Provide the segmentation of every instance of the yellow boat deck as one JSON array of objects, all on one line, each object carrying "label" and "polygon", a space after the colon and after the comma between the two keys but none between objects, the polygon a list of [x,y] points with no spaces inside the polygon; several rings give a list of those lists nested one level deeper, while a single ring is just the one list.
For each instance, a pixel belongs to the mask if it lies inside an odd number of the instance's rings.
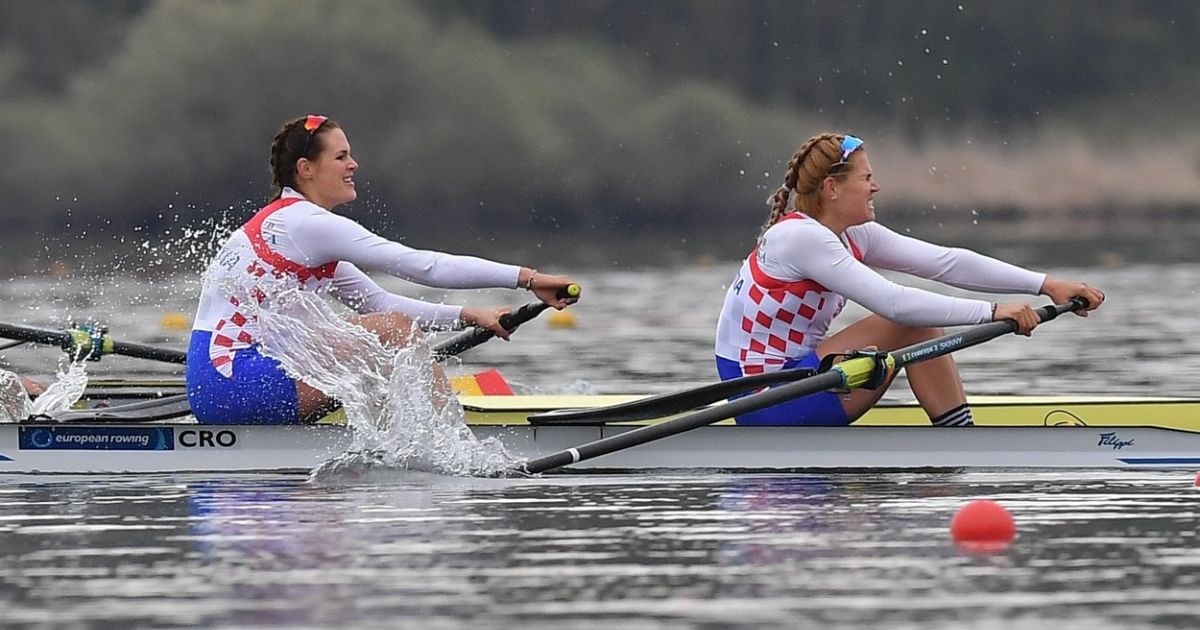
[{"label": "yellow boat deck", "polygon": [[[1200,398],[1075,396],[1005,396],[970,396],[975,423],[980,426],[1149,426],[1200,432]],[[557,409],[578,408],[592,408],[630,402],[646,397],[635,395],[533,395],[529,396],[459,396],[470,424],[525,424],[529,415]],[[872,409],[852,426],[929,426],[928,418],[915,402],[907,403],[884,403]],[[730,419],[717,424],[733,424]]]}]

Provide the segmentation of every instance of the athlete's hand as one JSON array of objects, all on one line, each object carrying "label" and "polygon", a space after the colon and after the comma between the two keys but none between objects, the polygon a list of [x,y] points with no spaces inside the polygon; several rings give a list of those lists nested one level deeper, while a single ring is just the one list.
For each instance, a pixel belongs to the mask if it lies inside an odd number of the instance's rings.
[{"label": "athlete's hand", "polygon": [[459,318],[468,325],[490,330],[498,337],[505,340],[509,339],[510,331],[504,328],[499,321],[500,316],[509,313],[511,309],[504,307],[487,308],[469,307],[464,306],[461,310]]},{"label": "athlete's hand", "polygon": [[1060,280],[1047,276],[1042,286],[1040,294],[1047,296],[1056,304],[1064,304],[1076,297],[1084,298],[1088,303],[1086,307],[1074,311],[1076,315],[1087,317],[1089,312],[1099,307],[1105,300],[1104,292],[1083,282],[1077,281],[1068,281]]},{"label": "athlete's hand", "polygon": [[1018,323],[1016,333],[1026,336],[1030,336],[1033,330],[1040,322],[1040,317],[1028,303],[1012,303],[1008,304],[997,304],[992,321],[1001,321],[1005,319],[1010,319]]},{"label": "athlete's hand", "polygon": [[578,283],[568,276],[541,273],[533,270],[522,270],[519,286],[527,288],[542,302],[560,310],[578,301],[578,295],[567,297],[563,297],[568,286]]}]

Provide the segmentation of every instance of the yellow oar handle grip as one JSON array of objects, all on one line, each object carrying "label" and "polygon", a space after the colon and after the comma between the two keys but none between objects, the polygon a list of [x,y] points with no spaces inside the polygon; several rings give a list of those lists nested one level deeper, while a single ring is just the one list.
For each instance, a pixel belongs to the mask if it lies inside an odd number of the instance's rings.
[{"label": "yellow oar handle grip", "polygon": [[578,298],[581,294],[582,290],[580,286],[577,284],[572,283],[566,287],[559,290],[556,296],[561,299],[574,298]]},{"label": "yellow oar handle grip", "polygon": [[885,352],[872,352],[850,357],[833,368],[843,375],[844,388],[848,390],[859,388],[875,389],[886,382],[888,377],[896,370],[895,360],[891,355]]}]

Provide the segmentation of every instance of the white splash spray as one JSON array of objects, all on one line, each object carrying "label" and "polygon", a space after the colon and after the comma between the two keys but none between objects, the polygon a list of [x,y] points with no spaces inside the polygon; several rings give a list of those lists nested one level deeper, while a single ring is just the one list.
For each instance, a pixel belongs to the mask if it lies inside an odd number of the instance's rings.
[{"label": "white splash spray", "polygon": [[28,417],[31,413],[32,405],[18,375],[6,370],[0,370],[0,422],[15,422]]},{"label": "white splash spray", "polygon": [[0,370],[0,422],[17,422],[37,415],[70,409],[82,396],[86,388],[88,380],[84,366],[80,361],[61,365],[55,379],[36,400],[31,400],[18,375],[6,370]]},{"label": "white splash spray", "polygon": [[423,339],[398,350],[384,345],[376,335],[344,319],[321,295],[292,287],[284,289],[275,286],[263,303],[247,300],[258,319],[260,341],[264,353],[280,361],[287,373],[341,402],[353,434],[351,449],[313,472],[315,476],[382,467],[454,475],[494,475],[512,467],[516,461],[496,439],[478,440],[466,425],[464,411],[452,395],[447,401],[438,396],[430,348]]},{"label": "white splash spray", "polygon": [[56,411],[64,411],[70,409],[83,395],[89,382],[84,365],[83,361],[66,364],[65,370],[61,364],[55,380],[32,404],[32,415],[36,415]]}]

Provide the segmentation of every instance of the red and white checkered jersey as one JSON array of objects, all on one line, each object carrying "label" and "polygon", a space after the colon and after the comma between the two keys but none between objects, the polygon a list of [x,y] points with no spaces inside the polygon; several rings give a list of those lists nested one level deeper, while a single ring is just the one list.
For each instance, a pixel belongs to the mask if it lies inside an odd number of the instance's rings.
[{"label": "red and white checkered jersey", "polygon": [[228,238],[207,269],[193,329],[213,332],[209,358],[219,373],[231,377],[233,354],[254,344],[258,329],[253,310],[246,308],[245,299],[262,301],[273,282],[287,277],[298,282],[301,289],[328,292],[359,313],[402,312],[424,327],[457,325],[462,307],[421,301],[387,292],[361,270],[381,271],[415,283],[444,288],[516,288],[521,267],[476,258],[415,249],[382,238],[348,218],[334,214],[310,202],[293,189],[285,188],[281,197],[268,205]]},{"label": "red and white checkered jersey", "polygon": [[997,293],[1037,294],[1046,276],[965,249],[943,247],[898,234],[874,222],[849,227],[840,237],[820,222],[794,212],[768,228],[728,289],[717,328],[715,351],[717,356],[740,363],[746,375],[777,369],[786,361],[812,352],[823,339],[847,298],[886,318],[909,326],[948,326],[981,323],[991,320],[991,302],[947,296],[898,284],[877,273],[872,267],[904,272],[960,288]]}]

